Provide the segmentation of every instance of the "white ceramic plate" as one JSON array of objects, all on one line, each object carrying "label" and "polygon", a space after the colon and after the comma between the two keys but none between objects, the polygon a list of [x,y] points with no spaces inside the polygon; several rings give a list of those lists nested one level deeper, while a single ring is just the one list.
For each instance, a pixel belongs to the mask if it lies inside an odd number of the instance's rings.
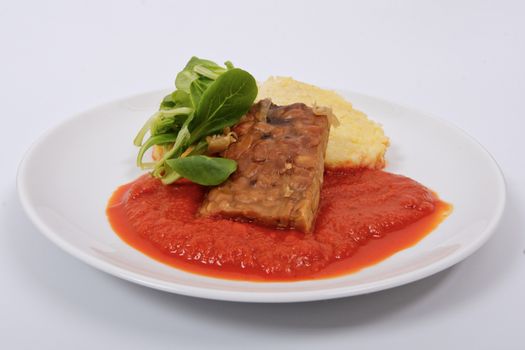
[{"label": "white ceramic plate", "polygon": [[137,150],[132,144],[132,138],[166,92],[158,91],[132,97],[107,104],[75,116],[46,133],[29,150],[20,166],[18,176],[18,190],[23,207],[32,221],[54,243],[86,263],[111,274],[142,285],[174,293],[213,299],[250,302],[292,302],[328,299],[368,293],[408,283],[436,273],[462,260],[479,248],[494,231],[504,209],[505,187],[502,175],[495,161],[476,141],[455,127],[416,111],[378,99],[354,93],[343,93],[355,106],[383,125],[386,133],[391,139],[391,146],[387,154],[388,166],[386,170],[408,176],[435,190],[443,199],[453,204],[455,210],[437,229],[414,247],[404,250],[378,264],[351,275],[323,280],[280,283],[242,282],[205,277],[189,273],[162,264],[127,246],[110,228],[105,213],[108,198],[117,187],[136,178],[140,173],[133,164]]}]

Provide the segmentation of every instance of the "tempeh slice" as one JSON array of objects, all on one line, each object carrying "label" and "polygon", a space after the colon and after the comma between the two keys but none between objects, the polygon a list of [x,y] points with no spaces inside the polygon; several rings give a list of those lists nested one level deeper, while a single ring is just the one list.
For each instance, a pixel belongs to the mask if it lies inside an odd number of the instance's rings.
[{"label": "tempeh slice", "polygon": [[205,215],[226,217],[249,221],[280,228],[292,228],[306,232],[313,231],[319,203],[320,192],[323,180],[324,160],[330,127],[327,116],[315,114],[312,109],[301,103],[284,106],[273,105],[269,100],[263,100],[252,107],[250,111],[233,130],[238,135],[238,141],[230,145],[222,156],[238,161],[237,171],[224,183],[210,190],[200,209],[200,214]]}]

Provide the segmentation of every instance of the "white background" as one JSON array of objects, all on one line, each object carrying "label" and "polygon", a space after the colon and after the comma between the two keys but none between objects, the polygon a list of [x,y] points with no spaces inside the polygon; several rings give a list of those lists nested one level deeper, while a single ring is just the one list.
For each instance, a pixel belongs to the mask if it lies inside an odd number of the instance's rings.
[{"label": "white background", "polygon": [[[525,171],[523,126],[525,94],[525,5],[518,1],[283,1],[142,1],[30,2],[0,1],[1,190],[0,221],[0,348],[5,349],[200,349],[271,348],[306,349],[315,348],[350,349],[525,349],[525,242],[524,231]],[[494,237],[474,255],[451,269],[416,283],[375,294],[332,301],[281,305],[240,304],[193,299],[152,290],[105,275],[68,255],[41,236],[21,210],[15,187],[16,168],[29,144],[45,130],[76,113],[115,98],[171,86],[176,73],[192,54],[221,62],[228,59],[262,79],[270,75],[290,75],[315,84],[361,92],[395,101],[439,116],[463,128],[485,145],[502,167],[509,188],[506,213]]]}]

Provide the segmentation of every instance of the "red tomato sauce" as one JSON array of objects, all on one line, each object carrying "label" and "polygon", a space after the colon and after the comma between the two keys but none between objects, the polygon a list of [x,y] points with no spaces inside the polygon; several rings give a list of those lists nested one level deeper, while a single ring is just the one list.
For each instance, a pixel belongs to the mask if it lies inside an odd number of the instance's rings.
[{"label": "red tomato sauce", "polygon": [[109,220],[115,232],[132,247],[161,262],[186,271],[219,278],[258,281],[290,281],[332,277],[353,272],[377,263],[402,250],[414,245],[434,229],[451,212],[451,206],[440,200],[431,190],[406,177],[376,170],[362,170],[338,169],[325,171],[319,211],[314,232],[307,233],[291,230],[281,230],[226,219],[197,217],[196,213],[206,193],[206,187],[183,181],[165,187],[159,180],[146,175],[118,188],[110,199],[107,209]]}]

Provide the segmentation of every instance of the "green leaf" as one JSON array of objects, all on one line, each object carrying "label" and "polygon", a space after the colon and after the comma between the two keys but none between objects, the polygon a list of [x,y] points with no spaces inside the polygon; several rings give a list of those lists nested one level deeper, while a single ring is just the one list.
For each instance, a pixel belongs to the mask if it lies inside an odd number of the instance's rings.
[{"label": "green leaf", "polygon": [[195,56],[193,56],[188,62],[182,71],[178,73],[175,81],[175,85],[177,89],[190,93],[190,86],[193,81],[199,78],[200,75],[195,71],[195,67],[199,66],[213,72],[220,69],[225,70],[214,62],[209,60],[201,59]]},{"label": "green leaf", "polygon": [[175,141],[177,136],[178,135],[172,134],[161,134],[163,135],[154,136],[149,138],[141,147],[137,156],[136,162],[137,166],[143,168],[143,164],[142,160],[145,153],[149,148],[155,145],[170,143]]},{"label": "green leaf", "polygon": [[168,159],[174,157],[179,157],[182,153],[184,148],[190,145],[189,141],[191,136],[188,126],[193,118],[194,114],[195,113],[191,113],[186,119],[179,130],[177,135],[173,147],[169,151],[165,153],[163,157],[160,161],[158,165],[159,166]]},{"label": "green leaf", "polygon": [[182,176],[175,171],[173,170],[167,172],[166,173],[161,179],[161,180],[164,185],[168,185],[182,178]]},{"label": "green leaf", "polygon": [[172,98],[172,94],[168,94],[170,95],[165,96],[163,100],[160,105],[159,109],[161,110],[166,109],[171,109],[175,107],[175,103]]},{"label": "green leaf", "polygon": [[188,93],[190,92],[190,86],[193,81],[197,79],[198,79],[199,75],[191,70],[185,70],[178,73],[178,74],[175,81],[175,84],[177,88]]},{"label": "green leaf", "polygon": [[185,107],[192,108],[195,106],[193,106],[191,101],[190,94],[182,90],[175,90],[171,95],[172,100],[173,100],[177,107]]},{"label": "green leaf", "polygon": [[232,126],[238,122],[241,116],[247,112],[253,103],[257,95],[257,85],[255,79],[247,72],[237,68],[233,68],[224,73],[208,87],[202,95],[190,127],[192,134],[190,144],[205,136],[220,132],[226,127]]},{"label": "green leaf", "polygon": [[208,143],[207,143],[206,139],[201,139],[198,143],[194,144],[194,147],[192,151],[191,151],[189,155],[198,155],[202,154],[206,152],[208,147]]},{"label": "green leaf", "polygon": [[196,155],[194,156],[189,156],[184,158],[170,159],[166,161],[167,165],[183,177],[195,183],[208,186],[212,186],[217,185],[223,182],[236,170],[237,166],[236,162],[232,160],[224,158],[217,158],[200,155]]},{"label": "green leaf", "polygon": [[195,73],[199,74],[199,76],[208,78],[209,79],[214,80],[218,78],[225,70],[224,68],[220,67],[211,67],[209,68],[205,66],[201,65],[197,65],[192,69]]},{"label": "green leaf", "polygon": [[133,141],[134,145],[138,147],[141,147],[144,138],[146,134],[150,128],[151,124],[156,117],[157,117],[159,112],[157,112],[149,118],[139,131],[135,137]]},{"label": "green leaf", "polygon": [[159,109],[164,110],[178,108],[183,107],[192,108],[194,107],[190,98],[190,94],[181,90],[177,90],[164,97],[163,101],[162,101]]},{"label": "green leaf", "polygon": [[203,94],[206,90],[214,81],[205,77],[201,77],[201,78],[195,80],[191,83],[190,88],[190,92],[191,100],[193,104],[193,106],[198,106],[200,102],[200,100]]},{"label": "green leaf", "polygon": [[[164,97],[157,112],[146,122],[133,142],[140,148],[136,163],[142,168],[153,168],[152,175],[167,185],[182,177],[186,177],[194,182],[207,185],[217,184],[225,180],[236,169],[236,163],[230,160],[203,156],[208,147],[206,136],[223,132],[224,128],[234,125],[250,108],[257,94],[257,88],[255,80],[249,73],[235,68],[231,62],[225,62],[225,68],[212,61],[192,57],[181,72],[177,76],[175,81],[176,91]],[[144,163],[142,159],[146,151],[154,145],[162,145],[164,153],[161,159],[151,163]],[[143,142],[148,131],[150,138]]]},{"label": "green leaf", "polygon": [[150,123],[150,132],[151,136],[155,136],[161,134],[173,132],[179,130],[188,116],[193,112],[193,108],[183,107],[179,107],[181,108],[165,109],[160,111],[155,114],[152,121]]}]

